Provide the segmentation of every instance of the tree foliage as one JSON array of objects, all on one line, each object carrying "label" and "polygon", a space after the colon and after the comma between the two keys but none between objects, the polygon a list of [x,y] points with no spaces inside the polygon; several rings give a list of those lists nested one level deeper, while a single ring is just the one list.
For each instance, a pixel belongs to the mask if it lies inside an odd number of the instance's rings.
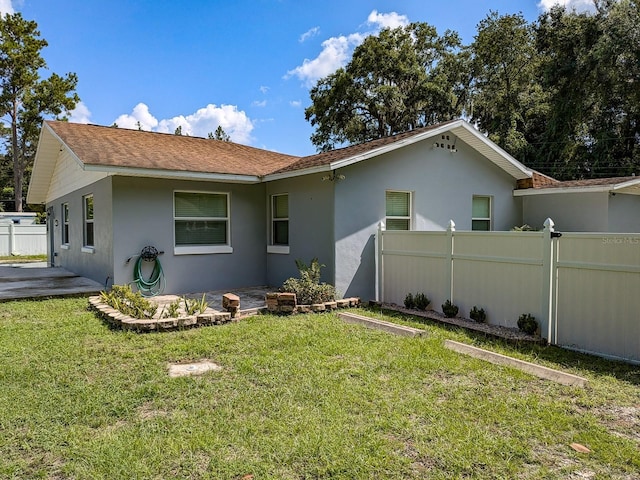
[{"label": "tree foliage", "polygon": [[77,84],[76,74],[70,73],[63,77],[54,73],[47,79],[40,79],[40,72],[48,67],[40,52],[48,43],[40,37],[36,22],[26,20],[17,13],[0,18],[0,117],[3,121],[1,133],[5,140],[7,158],[13,173],[13,183],[16,211],[22,211],[23,201],[23,189],[33,162],[41,125],[45,116],[60,117],[74,108],[79,99],[74,91]]},{"label": "tree foliage", "polygon": [[398,133],[456,117],[461,113],[462,101],[456,89],[459,80],[456,69],[452,67],[460,41],[457,34],[448,31],[440,37],[435,28],[425,23],[414,23],[404,27],[382,30],[378,36],[369,36],[354,51],[352,59],[347,66],[320,80],[311,91],[312,104],[305,112],[306,117],[316,129],[311,141],[321,150],[328,150],[345,143],[357,143]]},{"label": "tree foliage", "polygon": [[367,37],[354,51],[352,59],[345,67],[318,81],[310,93],[312,104],[305,111],[306,119],[316,128],[310,139],[319,150],[328,150],[346,144],[359,143],[459,117],[468,119],[500,146],[530,167],[561,179],[619,176],[640,172],[640,2],[636,0],[597,0],[595,13],[579,13],[557,6],[530,23],[520,14],[501,15],[492,11],[478,24],[474,42],[462,47],[456,33],[447,31],[441,38],[429,24],[417,23],[395,29],[383,29],[379,35]]},{"label": "tree foliage", "polygon": [[225,132],[223,128],[219,125],[215,131],[214,133],[209,132],[208,135],[208,139],[218,140],[228,142],[232,141],[231,140],[230,136]]}]

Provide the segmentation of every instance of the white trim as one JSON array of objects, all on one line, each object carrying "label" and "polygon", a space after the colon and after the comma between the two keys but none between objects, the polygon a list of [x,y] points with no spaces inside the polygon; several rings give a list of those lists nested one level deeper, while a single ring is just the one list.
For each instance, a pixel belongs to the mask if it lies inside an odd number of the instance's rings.
[{"label": "white trim", "polygon": [[289,254],[290,252],[290,246],[288,245],[267,245],[267,253],[274,254]]},{"label": "white trim", "polygon": [[640,188],[640,178],[633,180],[629,180],[619,183],[612,183],[607,185],[579,186],[537,188],[519,189],[514,191],[513,195],[517,197],[522,196],[543,195],[560,193],[558,194],[575,193],[593,193],[619,191],[635,187]]},{"label": "white trim", "polygon": [[[385,220],[384,222],[388,230],[389,219],[394,220],[408,220],[408,231],[412,231],[414,226],[413,211],[413,203],[414,191],[387,189],[385,191]],[[399,193],[408,194],[408,216],[391,216],[387,215],[387,193]]]},{"label": "white trim", "polygon": [[262,177],[262,181],[267,182],[284,179],[307,175],[323,173],[329,172],[333,170],[331,165],[328,164],[319,166],[296,170],[273,174],[269,174]]},{"label": "white trim", "polygon": [[579,193],[589,193],[608,192],[615,189],[610,186],[604,186],[598,185],[600,186],[567,187],[547,188],[531,188],[514,190],[513,196],[517,197],[539,195],[556,194]]},{"label": "white trim", "polygon": [[227,174],[201,172],[168,170],[160,169],[152,169],[95,165],[85,164],[83,167],[85,171],[103,172],[112,175],[140,176],[143,177],[173,179],[199,180],[208,181],[217,181],[227,183],[239,183],[248,184],[261,183],[262,177],[251,175]]},{"label": "white trim", "polygon": [[[472,208],[471,227],[471,231],[477,232],[488,231],[493,231],[493,197],[490,195],[480,195],[472,194]],[[473,202],[476,198],[481,199],[488,199],[489,203],[489,217],[473,217]],[[473,221],[480,221],[484,222],[489,221],[489,226],[488,230],[473,230]]]},{"label": "white trim", "polygon": [[[95,248],[95,199],[93,193],[91,193],[82,196],[82,208],[83,242],[83,248]],[[92,244],[87,244],[87,228],[90,223],[92,227]],[[87,200],[91,197],[92,209],[92,218],[87,218]]]},{"label": "white trim", "polygon": [[289,216],[276,218],[274,215],[275,211],[274,204],[276,197],[285,196],[287,197],[287,211],[289,208],[289,192],[282,192],[284,193],[271,194],[269,202],[270,220],[270,241],[269,245],[274,246],[289,246],[289,235],[287,235],[287,244],[278,244],[274,242],[275,232],[275,227],[274,229],[275,222],[287,222],[287,233],[289,230]]},{"label": "white trim", "polygon": [[70,245],[68,244],[62,244],[61,243],[60,248],[64,250],[68,250],[70,249]]},{"label": "white trim", "polygon": [[[232,253],[231,240],[231,192],[227,192],[195,190],[179,190],[172,191],[173,217],[173,238],[174,254],[178,255],[183,254],[197,254],[220,253]],[[196,221],[226,221],[226,244],[206,245],[193,246],[185,245],[176,245],[175,226],[176,220],[187,220],[192,219],[189,217],[176,217],[175,208],[175,193],[188,193],[212,195],[223,195],[226,197],[227,217],[201,217],[193,218]]]},{"label": "white trim", "polygon": [[84,253],[93,254],[95,253],[95,249],[94,247],[84,246],[81,248],[81,252]]},{"label": "white trim", "polygon": [[174,246],[174,255],[188,255],[211,254],[224,254],[233,253],[233,248],[229,245],[210,246]]}]

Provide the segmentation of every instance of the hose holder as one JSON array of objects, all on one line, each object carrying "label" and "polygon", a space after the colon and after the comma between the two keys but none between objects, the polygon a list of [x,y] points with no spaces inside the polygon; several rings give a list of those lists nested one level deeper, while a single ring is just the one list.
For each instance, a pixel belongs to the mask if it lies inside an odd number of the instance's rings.
[{"label": "hose holder", "polygon": [[144,260],[150,262],[155,261],[157,258],[159,254],[158,250],[153,246],[148,245],[150,246],[146,246],[141,250],[140,257]]}]

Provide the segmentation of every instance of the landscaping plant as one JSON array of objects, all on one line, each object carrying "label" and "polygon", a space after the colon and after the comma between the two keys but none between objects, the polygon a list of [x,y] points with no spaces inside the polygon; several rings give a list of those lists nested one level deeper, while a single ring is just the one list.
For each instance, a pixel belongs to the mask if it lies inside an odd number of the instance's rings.
[{"label": "landscaping plant", "polygon": [[409,293],[405,296],[404,303],[405,308],[410,309],[414,309],[416,306],[413,294]]},{"label": "landscaping plant", "polygon": [[417,293],[414,298],[416,308],[420,310],[426,310],[428,306],[430,303],[430,299],[423,293]]},{"label": "landscaping plant", "polygon": [[133,292],[130,285],[113,285],[110,291],[104,291],[100,292],[101,300],[113,308],[128,316],[139,319],[152,319],[157,310],[158,306],[145,298],[138,292]]},{"label": "landscaping plant", "polygon": [[482,308],[479,309],[475,306],[474,305],[470,311],[470,318],[475,321],[479,323],[485,323],[487,318],[485,310]]},{"label": "landscaping plant", "polygon": [[319,263],[318,258],[313,258],[308,266],[302,260],[296,260],[296,265],[300,274],[300,278],[295,278],[291,277],[284,282],[280,289],[281,292],[294,293],[298,304],[305,305],[315,304],[327,302],[335,300],[336,294],[335,287],[329,284],[320,282],[321,270],[325,265]]},{"label": "landscaping plant", "polygon": [[537,321],[534,319],[536,318],[529,313],[523,314],[519,318],[517,324],[519,329],[525,333],[529,334],[529,335],[533,334],[537,331],[538,325]]},{"label": "landscaping plant", "polygon": [[447,318],[451,318],[456,317],[457,313],[458,315],[459,308],[449,300],[447,300],[442,306],[442,310],[445,315]]}]

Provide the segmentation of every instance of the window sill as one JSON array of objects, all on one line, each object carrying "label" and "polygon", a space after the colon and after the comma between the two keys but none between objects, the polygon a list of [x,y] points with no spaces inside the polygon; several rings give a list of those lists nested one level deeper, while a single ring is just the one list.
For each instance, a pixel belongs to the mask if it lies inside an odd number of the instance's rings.
[{"label": "window sill", "polygon": [[188,255],[211,254],[226,254],[233,253],[233,248],[228,245],[222,245],[218,246],[178,246],[174,247],[174,255]]},{"label": "window sill", "polygon": [[289,254],[290,252],[290,247],[287,245],[267,245],[267,253],[278,254]]},{"label": "window sill", "polygon": [[61,243],[60,248],[64,250],[69,250],[70,248],[69,244],[62,244]]},{"label": "window sill", "polygon": [[95,253],[95,247],[83,246],[81,250],[82,253],[86,253],[93,254]]}]

